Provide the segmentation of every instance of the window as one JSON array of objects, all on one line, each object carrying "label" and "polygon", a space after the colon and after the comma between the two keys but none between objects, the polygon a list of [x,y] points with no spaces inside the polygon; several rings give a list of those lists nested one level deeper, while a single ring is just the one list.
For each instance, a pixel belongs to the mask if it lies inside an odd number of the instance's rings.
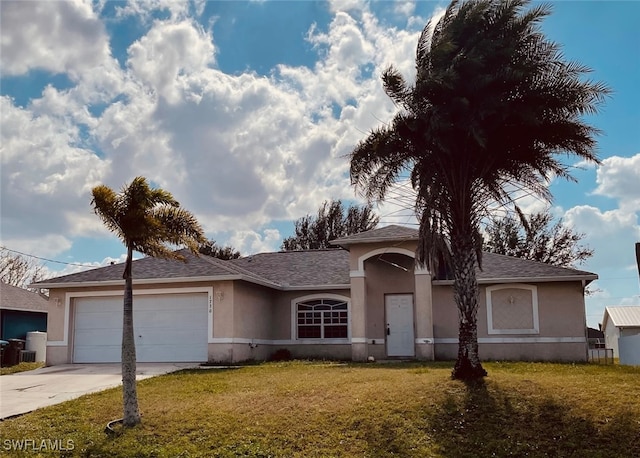
[{"label": "window", "polygon": [[346,339],[348,336],[348,309],[346,301],[333,299],[326,299],[315,299],[298,302],[296,305],[297,335],[297,339]]}]

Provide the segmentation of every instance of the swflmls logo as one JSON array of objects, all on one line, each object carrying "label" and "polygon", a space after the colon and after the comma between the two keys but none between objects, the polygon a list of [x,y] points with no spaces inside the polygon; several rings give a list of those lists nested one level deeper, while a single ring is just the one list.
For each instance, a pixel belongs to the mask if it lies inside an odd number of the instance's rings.
[{"label": "swflmls logo", "polygon": [[53,439],[44,439],[40,440],[32,439],[10,440],[8,439],[3,441],[3,447],[5,451],[34,451],[38,452],[49,451],[72,451],[75,447],[74,441],[70,439],[65,440],[59,439],[51,440]]}]

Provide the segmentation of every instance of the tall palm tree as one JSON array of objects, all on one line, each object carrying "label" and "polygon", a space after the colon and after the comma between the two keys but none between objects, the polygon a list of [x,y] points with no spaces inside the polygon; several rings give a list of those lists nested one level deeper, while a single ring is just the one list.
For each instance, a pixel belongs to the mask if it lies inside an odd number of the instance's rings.
[{"label": "tall palm tree", "polygon": [[454,281],[454,299],[459,311],[459,354],[451,376],[462,380],[486,376],[478,355],[476,318],[479,292],[475,267],[481,267],[482,239],[479,228],[490,204],[515,205],[512,190],[516,187],[551,201],[547,183],[553,177],[572,179],[568,166],[559,161],[558,154],[574,155],[583,160],[597,162],[594,137],[600,132],[582,120],[582,115],[595,113],[610,91],[604,84],[582,79],[589,69],[579,64],[565,61],[557,44],[547,40],[540,30],[540,23],[551,11],[547,4],[527,9],[529,0],[454,0],[436,25],[427,24],[417,43],[415,84],[411,87],[396,69],[389,67],[382,76],[385,92],[400,109],[391,122],[373,131],[352,151],[350,169],[352,183],[368,199],[383,199],[392,185],[408,173],[416,195],[415,209],[420,222],[417,260],[435,272],[440,259],[451,265]]},{"label": "tall palm tree", "polygon": [[115,233],[127,247],[127,255],[123,277],[125,281],[123,315],[122,360],[123,400],[123,425],[129,427],[140,423],[136,385],[136,355],[134,337],[132,279],[132,256],[135,251],[151,256],[184,260],[182,256],[172,250],[170,246],[184,245],[197,254],[199,245],[206,241],[202,229],[194,216],[179,206],[170,193],[162,189],[151,189],[144,177],[136,177],[129,185],[124,187],[120,193],[116,193],[109,187],[102,185],[92,188],[92,205],[96,214],[100,217],[108,229]]}]

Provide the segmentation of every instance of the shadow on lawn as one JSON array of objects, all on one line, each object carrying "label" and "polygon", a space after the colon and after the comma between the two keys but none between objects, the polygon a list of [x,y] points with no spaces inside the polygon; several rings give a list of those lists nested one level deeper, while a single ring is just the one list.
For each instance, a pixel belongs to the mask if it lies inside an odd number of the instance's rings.
[{"label": "shadow on lawn", "polygon": [[427,413],[428,434],[439,447],[443,457],[511,456],[596,457],[640,457],[640,421],[629,413],[608,418],[585,418],[572,415],[565,406],[544,394],[523,398],[493,385],[489,387],[483,381],[466,384],[466,390],[449,395],[431,414]]}]

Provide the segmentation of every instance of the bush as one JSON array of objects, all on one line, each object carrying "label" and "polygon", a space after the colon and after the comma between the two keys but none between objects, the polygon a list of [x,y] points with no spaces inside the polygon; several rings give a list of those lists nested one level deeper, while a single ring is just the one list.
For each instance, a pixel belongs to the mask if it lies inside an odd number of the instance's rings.
[{"label": "bush", "polygon": [[270,356],[269,360],[272,361],[289,361],[293,359],[291,352],[287,349],[279,349]]}]

